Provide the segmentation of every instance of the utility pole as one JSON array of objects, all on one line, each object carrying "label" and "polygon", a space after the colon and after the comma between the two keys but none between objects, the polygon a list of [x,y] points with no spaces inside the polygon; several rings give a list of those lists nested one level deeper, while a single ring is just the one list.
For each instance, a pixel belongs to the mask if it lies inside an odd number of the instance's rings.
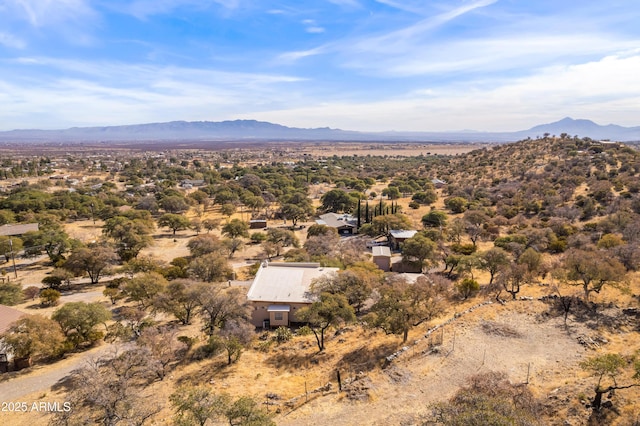
[{"label": "utility pole", "polygon": [[15,258],[13,250],[12,238],[9,238],[10,249],[12,260],[15,278],[18,279],[16,266],[15,262]]}]

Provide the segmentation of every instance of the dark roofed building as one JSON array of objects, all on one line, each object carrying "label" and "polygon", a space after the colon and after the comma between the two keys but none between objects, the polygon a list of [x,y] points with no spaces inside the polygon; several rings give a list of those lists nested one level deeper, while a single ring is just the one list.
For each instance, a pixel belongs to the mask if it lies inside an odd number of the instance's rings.
[{"label": "dark roofed building", "polygon": [[334,228],[338,231],[339,234],[352,234],[356,231],[357,225],[357,219],[351,215],[345,214],[327,213],[320,216],[316,223],[320,225],[325,225],[329,227]]}]

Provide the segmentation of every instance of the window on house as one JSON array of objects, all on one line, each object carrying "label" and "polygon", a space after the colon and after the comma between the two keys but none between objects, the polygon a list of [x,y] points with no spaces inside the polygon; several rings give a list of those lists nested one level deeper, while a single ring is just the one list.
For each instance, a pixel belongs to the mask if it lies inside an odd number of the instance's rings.
[{"label": "window on house", "polygon": [[283,319],[283,313],[281,312],[275,312],[274,315],[274,320],[278,321],[282,321]]}]

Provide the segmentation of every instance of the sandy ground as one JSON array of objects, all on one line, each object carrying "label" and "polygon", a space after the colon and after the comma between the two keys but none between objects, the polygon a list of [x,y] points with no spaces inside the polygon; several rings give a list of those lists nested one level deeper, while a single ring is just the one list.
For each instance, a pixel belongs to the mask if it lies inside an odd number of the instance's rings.
[{"label": "sandy ground", "polygon": [[[529,368],[531,386],[541,392],[548,392],[550,386],[555,386],[564,382],[563,377],[571,376],[577,370],[577,364],[585,355],[586,349],[577,342],[575,335],[579,330],[575,328],[568,333],[559,319],[540,321],[539,314],[547,307],[539,302],[513,302],[504,307],[489,305],[479,309],[445,327],[443,344],[437,354],[424,354],[427,345],[423,342],[413,347],[386,369],[368,375],[370,402],[352,402],[337,394],[331,394],[313,401],[292,412],[277,418],[277,425],[326,425],[330,424],[353,425],[381,425],[414,424],[421,415],[429,412],[429,404],[449,398],[471,376],[480,372],[501,371],[506,372],[513,383],[522,383],[526,381]],[[483,330],[483,323],[497,324],[517,333],[518,337],[512,337],[489,334]]]}]

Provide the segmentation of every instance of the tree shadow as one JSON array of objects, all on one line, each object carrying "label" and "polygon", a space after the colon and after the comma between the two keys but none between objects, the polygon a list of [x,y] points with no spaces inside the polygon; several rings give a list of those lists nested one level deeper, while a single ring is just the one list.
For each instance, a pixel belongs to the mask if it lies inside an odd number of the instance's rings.
[{"label": "tree shadow", "polygon": [[315,366],[333,359],[335,355],[325,351],[318,352],[316,347],[310,352],[306,350],[302,350],[298,347],[282,345],[264,361],[266,365],[276,369],[283,369],[287,371],[298,371],[302,369],[310,369]]},{"label": "tree shadow", "polygon": [[194,371],[183,375],[176,380],[176,386],[211,383],[227,379],[232,373],[232,368],[235,364],[228,365],[225,355],[220,354],[209,359],[200,362],[202,365]]},{"label": "tree shadow", "polygon": [[362,372],[368,372],[384,365],[385,358],[396,351],[400,347],[400,342],[386,342],[373,347],[366,345],[345,354],[337,364],[342,368],[347,368],[357,373]]},{"label": "tree shadow", "polygon": [[[598,330],[604,328],[610,330],[617,330],[621,327],[628,325],[633,315],[628,314],[623,310],[611,303],[600,304],[592,302],[586,302],[582,299],[577,297],[572,299],[568,312],[566,324],[560,326],[571,330],[571,323],[578,323],[592,330]],[[543,315],[554,318],[559,317],[564,317],[567,306],[560,297],[547,300],[549,308]]]},{"label": "tree shadow", "polygon": [[151,237],[155,240],[168,239],[178,240],[179,239],[188,239],[192,238],[195,234],[191,235],[183,234],[178,234],[174,235],[171,233],[162,233],[160,234],[156,234]]}]

